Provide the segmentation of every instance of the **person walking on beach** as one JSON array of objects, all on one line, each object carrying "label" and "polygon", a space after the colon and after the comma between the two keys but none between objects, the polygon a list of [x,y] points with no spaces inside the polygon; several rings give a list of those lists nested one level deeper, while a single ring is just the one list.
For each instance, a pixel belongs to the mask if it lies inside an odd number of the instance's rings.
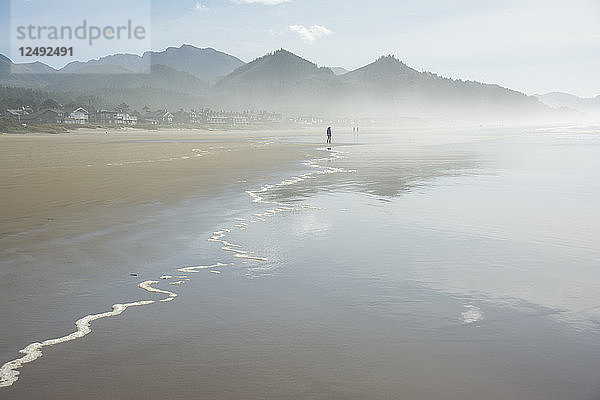
[{"label": "person walking on beach", "polygon": [[328,127],[327,130],[327,142],[325,142],[329,144],[331,143],[331,139],[332,133],[331,127]]}]

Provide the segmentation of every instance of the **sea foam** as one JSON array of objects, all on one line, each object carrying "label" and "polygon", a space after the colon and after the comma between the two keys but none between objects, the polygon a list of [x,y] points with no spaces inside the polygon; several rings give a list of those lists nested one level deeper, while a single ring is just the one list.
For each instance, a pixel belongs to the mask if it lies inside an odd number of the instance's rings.
[{"label": "sea foam", "polygon": [[[156,302],[152,300],[143,300],[135,302],[120,304],[114,304],[111,311],[98,314],[91,314],[78,319],[75,323],[77,330],[70,334],[57,338],[31,343],[19,352],[25,356],[8,362],[0,367],[0,387],[8,387],[18,380],[20,372],[18,370],[25,364],[33,361],[41,357],[43,347],[50,346],[81,338],[91,332],[91,323],[98,319],[119,315],[129,307],[147,305]],[[288,178],[276,184],[267,184],[254,191],[245,191],[254,203],[270,204],[276,207],[251,215],[256,218],[235,218],[236,223],[233,228],[244,230],[250,223],[263,222],[268,218],[282,212],[296,211],[302,209],[319,209],[304,203],[292,208],[289,204],[273,201],[267,201],[262,195],[275,188],[296,184],[315,177],[315,175],[355,171],[328,166],[320,166],[318,162],[341,158],[341,152],[323,148],[328,151],[331,157],[319,159],[311,159],[302,164],[319,170]],[[223,239],[232,229],[222,228],[213,233],[207,240],[221,243],[223,251],[233,252],[233,257],[263,262],[268,258],[248,254],[252,252],[244,251],[239,244],[231,243]],[[155,280],[147,280],[138,284],[139,288],[151,293],[156,293],[168,295],[159,302],[169,302],[179,295],[173,292],[156,288],[152,286],[160,282]],[[205,269],[214,274],[221,274],[220,270],[214,269],[234,264],[218,262],[210,265],[201,265],[178,268],[177,271],[185,273],[195,273]],[[462,313],[464,324],[471,323],[481,320],[483,316],[479,308],[471,305],[466,305],[467,310]],[[173,161],[179,159],[190,159],[189,155],[153,160],[140,160],[125,162],[127,164]],[[159,279],[168,280],[175,278],[180,280],[167,282],[171,285],[181,285],[190,280],[185,276],[162,275]],[[199,149],[192,149],[192,153],[196,156],[200,156],[210,153]],[[107,166],[123,165],[124,163],[108,163]],[[258,271],[263,268],[251,268]],[[246,264],[247,260],[241,263]]]},{"label": "sea foam", "polygon": [[473,305],[465,305],[465,310],[461,314],[463,320],[463,324],[471,324],[482,320],[483,318],[483,312],[477,307]]},{"label": "sea foam", "polygon": [[77,320],[75,323],[77,330],[72,333],[59,338],[49,339],[39,342],[35,342],[28,345],[19,352],[25,356],[5,363],[0,369],[0,387],[8,387],[18,380],[20,372],[17,370],[27,363],[34,361],[42,356],[42,347],[51,346],[80,338],[90,333],[91,329],[90,324],[94,321],[99,319],[118,315],[125,311],[128,307],[147,305],[155,302],[151,300],[147,300],[121,304],[113,304],[112,311],[108,311],[103,313],[87,315]]}]

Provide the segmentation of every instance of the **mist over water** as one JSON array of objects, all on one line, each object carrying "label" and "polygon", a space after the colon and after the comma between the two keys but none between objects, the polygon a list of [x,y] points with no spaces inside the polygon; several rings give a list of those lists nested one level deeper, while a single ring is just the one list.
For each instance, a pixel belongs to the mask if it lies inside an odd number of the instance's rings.
[{"label": "mist over water", "polygon": [[[357,142],[350,146],[331,146],[344,155],[328,164],[354,172],[326,175],[271,192],[273,201],[308,201],[320,210],[279,217],[275,223],[250,228],[253,235],[242,238],[249,248],[258,248],[269,261],[249,270],[250,276],[275,280],[278,290],[268,307],[267,321],[284,331],[265,336],[286,344],[285,357],[301,363],[294,371],[308,374],[316,392],[343,398],[380,398],[595,399],[600,393],[600,376],[596,367],[600,354],[600,242],[600,223],[596,209],[600,196],[600,131],[596,128],[572,126],[560,128],[415,132],[374,132],[338,135],[338,142]],[[292,333],[279,326],[298,314]]]},{"label": "mist over water", "polygon": [[[145,291],[158,291],[156,300],[173,299],[126,311],[122,319],[108,318],[93,326],[93,335],[48,350],[42,358],[23,369],[21,380],[6,392],[15,398],[35,397],[41,389],[48,397],[75,398],[225,398],[464,399],[597,399],[600,394],[600,268],[600,223],[596,210],[600,200],[600,128],[575,126],[558,128],[446,130],[334,131],[334,145],[320,149],[294,171],[280,171],[261,187],[242,187],[223,201],[222,220],[215,226],[201,228],[189,237],[189,248],[173,259],[152,264],[144,271]],[[193,203],[173,212],[174,221],[185,215],[186,233],[201,225],[202,216]],[[305,136],[290,138],[267,137],[263,141],[315,141]]]}]

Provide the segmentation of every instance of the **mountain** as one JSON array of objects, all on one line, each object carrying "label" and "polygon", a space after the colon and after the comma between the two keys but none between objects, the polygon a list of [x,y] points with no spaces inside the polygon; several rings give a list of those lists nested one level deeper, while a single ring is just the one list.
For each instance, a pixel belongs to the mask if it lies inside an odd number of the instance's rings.
[{"label": "mountain", "polygon": [[216,91],[225,91],[242,92],[246,90],[255,90],[259,92],[266,92],[270,95],[272,90],[283,90],[288,88],[296,83],[313,75],[318,73],[320,69],[317,65],[298,56],[286,50],[281,49],[258,58],[253,61],[238,68],[218,82],[215,86]]},{"label": "mountain", "polygon": [[[315,114],[325,116],[336,116],[410,118],[488,119],[503,120],[546,114],[551,110],[536,98],[497,85],[444,78],[433,73],[416,71],[393,56],[384,56],[361,68],[337,76],[330,68],[321,67],[286,50],[280,49],[245,64],[238,59],[212,49],[200,49],[186,44],[178,48],[171,47],[162,52],[147,52],[142,56],[118,54],[83,63],[72,63],[57,72],[41,63],[20,64],[16,66],[6,57],[0,56],[0,84],[43,88],[53,93],[70,93],[75,96],[97,96],[109,106],[123,101],[135,106],[147,104],[157,107],[220,107],[226,109],[259,109],[294,114]],[[32,73],[16,74],[12,72],[17,67]],[[239,66],[219,79],[215,78],[235,66]],[[72,75],[65,71],[78,71]],[[144,60],[149,61],[144,69]]]},{"label": "mountain", "polygon": [[148,87],[176,92],[199,94],[208,91],[208,84],[185,72],[179,71],[165,65],[155,65],[149,70],[144,73],[132,73],[120,67],[107,65],[84,66],[79,73],[64,75],[54,83],[47,86],[46,89],[53,91],[61,90],[87,92],[102,88],[126,89]]},{"label": "mountain", "polygon": [[197,78],[206,82],[212,81],[228,74],[245,63],[235,57],[211,48],[200,48],[190,45],[183,45],[177,48],[170,47],[160,52],[146,52],[141,56],[130,54],[119,54],[103,57],[83,63],[77,61],[68,64],[60,70],[69,73],[80,72],[81,68],[88,66],[109,65],[121,67],[128,71],[135,72],[142,72],[155,65],[164,65],[179,71],[185,72]]},{"label": "mountain", "polygon": [[329,67],[335,75],[342,75],[348,72],[349,71],[342,67]]},{"label": "mountain", "polygon": [[55,82],[46,86],[45,89],[51,92],[67,92],[75,96],[97,96],[108,106],[113,106],[124,102],[139,109],[146,105],[156,108],[167,108],[196,107],[207,102],[202,96],[207,95],[209,88],[208,84],[189,74],[163,65],[154,65],[147,71],[140,73],[133,73],[119,66],[105,65],[89,65],[81,68],[78,74],[64,74]]},{"label": "mountain", "polygon": [[50,82],[53,82],[56,78],[56,70],[46,64],[39,62],[15,64],[7,57],[1,54],[0,55],[0,85],[5,85],[23,87],[41,88]]},{"label": "mountain", "polygon": [[[281,49],[268,54],[238,68],[218,82],[213,88],[212,92],[216,96],[216,100],[230,106],[260,108],[275,109],[285,111],[295,109],[299,111],[314,109],[319,99],[318,95],[325,93],[329,85],[333,82],[334,74],[329,68],[320,68],[315,64],[300,57],[286,50]],[[303,98],[306,94],[310,95],[312,102],[307,108]]]},{"label": "mountain", "polygon": [[16,64],[12,64],[12,73],[24,74],[28,73],[29,74],[52,74],[57,73],[55,69],[41,62],[38,61],[31,63]]},{"label": "mountain", "polygon": [[562,92],[552,92],[536,96],[541,102],[553,108],[567,108],[591,115],[596,116],[600,116],[600,95],[594,97],[586,98],[579,97],[574,95]]},{"label": "mountain", "polygon": [[228,54],[218,51],[212,48],[205,48],[201,49],[190,45],[183,45],[178,48],[170,47],[161,52],[145,52],[142,58],[143,60],[150,59],[150,64],[155,65],[160,64],[169,66],[180,71],[186,72],[204,81],[209,82],[226,75],[245,63],[237,58]]},{"label": "mountain", "polygon": [[217,83],[213,88],[214,99],[225,106],[240,107],[264,108],[282,112],[291,111],[306,113],[365,116],[421,116],[440,115],[483,118],[488,117],[497,118],[543,112],[547,109],[537,99],[503,87],[471,81],[453,80],[427,72],[419,72],[392,56],[384,56],[363,67],[341,75],[335,75],[330,68],[320,68],[315,64],[282,49],[257,59],[237,69]]},{"label": "mountain", "polygon": [[445,78],[429,72],[419,72],[390,55],[381,57],[373,63],[338,77],[344,83],[346,99],[352,98],[355,104],[371,113],[383,114],[391,112],[412,115],[416,114],[425,115],[447,115],[502,116],[543,111],[544,107],[538,100],[525,94],[496,85]]},{"label": "mountain", "polygon": [[86,62],[74,61],[66,65],[60,69],[60,72],[65,73],[80,73],[84,67],[85,68],[106,65],[123,68],[122,69],[129,72],[141,72],[145,69],[149,69],[150,64],[143,65],[140,55],[130,54],[116,54],[103,57],[96,60],[90,60]]},{"label": "mountain", "polygon": [[347,73],[341,79],[347,82],[354,82],[352,83],[379,89],[388,89],[391,82],[395,87],[399,83],[403,84],[415,79],[421,74],[417,71],[409,67],[391,55],[380,57],[375,61],[367,65]]}]

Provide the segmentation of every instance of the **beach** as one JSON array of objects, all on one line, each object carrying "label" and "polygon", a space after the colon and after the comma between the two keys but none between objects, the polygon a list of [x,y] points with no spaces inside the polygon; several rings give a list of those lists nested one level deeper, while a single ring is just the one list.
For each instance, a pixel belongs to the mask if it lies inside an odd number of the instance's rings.
[{"label": "beach", "polygon": [[[272,142],[255,137],[256,131],[242,136],[234,132],[109,130],[81,129],[68,134],[2,135],[0,178],[2,188],[0,225],[2,229],[2,317],[11,324],[3,324],[3,356],[13,352],[10,345],[24,337],[31,341],[41,340],[40,333],[48,328],[48,333],[69,331],[75,317],[85,315],[95,300],[100,310],[111,305],[115,285],[130,283],[133,276],[142,275],[146,264],[168,259],[189,245],[181,236],[194,234],[193,229],[210,226],[230,212],[213,203],[242,186],[257,185],[280,168],[298,164],[314,146]],[[192,204],[208,203],[194,224],[187,227],[185,219],[194,217],[181,209]],[[65,305],[74,294],[83,293],[88,300],[71,304],[76,309],[69,311]],[[31,319],[43,321],[43,325],[31,326]]]},{"label": "beach", "polygon": [[600,278],[597,268],[600,226],[594,212],[600,193],[598,174],[598,127],[523,128],[411,129],[334,130],[333,144],[326,148],[322,131],[191,131],[81,130],[59,135],[0,135],[1,210],[0,351],[2,397],[20,399],[62,398],[361,399],[418,398],[441,399],[595,399],[600,392],[597,369]]},{"label": "beach", "polygon": [[1,145],[2,197],[0,221],[5,231],[21,231],[65,217],[87,212],[96,207],[104,208],[133,206],[151,202],[176,202],[191,193],[201,193],[207,197],[219,192],[225,186],[238,181],[256,178],[256,171],[303,157],[302,148],[281,144],[269,146],[261,141],[260,131],[242,135],[230,132],[186,131],[164,131],[122,130],[80,129],[68,134],[56,135],[49,134],[11,135],[0,135]]}]

